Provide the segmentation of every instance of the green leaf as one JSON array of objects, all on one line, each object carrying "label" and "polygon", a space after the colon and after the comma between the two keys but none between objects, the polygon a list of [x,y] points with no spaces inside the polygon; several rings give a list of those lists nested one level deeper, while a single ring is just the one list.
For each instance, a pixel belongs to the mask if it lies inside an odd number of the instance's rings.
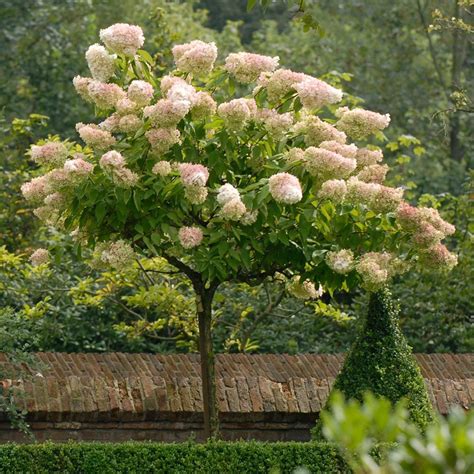
[{"label": "green leaf", "polygon": [[246,7],[247,12],[250,12],[255,6],[257,2],[257,0],[248,0],[247,5],[247,9]]},{"label": "green leaf", "polygon": [[154,61],[152,57],[146,50],[141,50],[141,49],[137,51],[137,54],[146,61],[149,65],[153,65],[154,63]]},{"label": "green leaf", "polygon": [[97,221],[97,223],[99,226],[102,222],[105,216],[106,212],[106,206],[104,202],[102,201],[96,206],[95,211],[95,217]]}]

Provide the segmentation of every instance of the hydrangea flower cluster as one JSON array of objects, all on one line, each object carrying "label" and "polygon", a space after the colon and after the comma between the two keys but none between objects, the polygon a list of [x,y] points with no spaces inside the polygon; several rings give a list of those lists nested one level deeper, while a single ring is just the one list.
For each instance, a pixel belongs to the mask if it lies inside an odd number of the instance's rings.
[{"label": "hydrangea flower cluster", "polygon": [[273,109],[260,109],[257,118],[263,123],[264,127],[270,136],[274,138],[275,140],[279,140],[285,136],[291,129],[294,122],[294,116],[290,113],[280,113]]},{"label": "hydrangea flower cluster", "polygon": [[36,163],[44,165],[51,165],[53,166],[62,165],[66,159],[68,155],[68,148],[61,142],[57,142],[51,141],[41,145],[32,145],[30,152],[30,156]]},{"label": "hydrangea flower cluster", "polygon": [[344,132],[339,130],[331,124],[321,120],[318,116],[310,115],[306,115],[298,122],[297,122],[293,128],[294,133],[298,135],[303,135],[306,146],[318,146],[325,141],[337,142],[341,144],[346,144],[347,137]]},{"label": "hydrangea flower cluster", "polygon": [[118,241],[106,242],[102,242],[96,246],[96,253],[98,258],[94,263],[98,266],[109,266],[119,271],[127,268],[136,260],[136,256],[135,252],[130,244],[123,240],[116,240]]},{"label": "hydrangea flower cluster", "polygon": [[346,107],[342,107],[337,110],[335,115],[339,117],[339,120],[336,125],[338,129],[344,132],[353,139],[363,139],[368,136],[384,129],[390,124],[390,117],[388,113],[384,115],[374,112],[358,108],[350,110]]},{"label": "hydrangea flower cluster", "polygon": [[269,182],[269,189],[272,196],[278,202],[286,204],[294,204],[301,201],[303,195],[300,183],[297,177],[287,173],[279,173],[270,177]]},{"label": "hydrangea flower cluster", "polygon": [[198,76],[208,75],[211,72],[217,57],[217,46],[213,43],[208,43],[198,40],[194,40],[189,43],[175,46],[172,51],[175,61],[178,70]]},{"label": "hydrangea flower cluster", "polygon": [[108,81],[114,74],[115,70],[115,56],[108,53],[108,52],[104,46],[97,44],[92,44],[85,54],[89,69],[93,78],[99,81],[104,82]]},{"label": "hydrangea flower cluster", "polygon": [[82,140],[93,149],[101,150],[105,150],[111,147],[116,143],[116,139],[110,132],[106,130],[102,130],[98,125],[92,124],[85,124],[79,123],[75,126],[77,131]]},{"label": "hydrangea flower cluster", "polygon": [[317,109],[327,105],[337,103],[342,100],[342,91],[331,86],[325,82],[315,78],[309,78],[293,85],[302,103],[303,107],[310,109]]},{"label": "hydrangea flower cluster", "polygon": [[304,79],[310,77],[302,73],[298,73],[287,69],[278,69],[273,74],[263,73],[260,76],[258,80],[258,85],[257,92],[262,89],[266,90],[268,98],[271,103],[277,102],[294,89],[295,84],[301,83]]},{"label": "hydrangea flower cluster", "polygon": [[[247,209],[241,199],[240,193],[235,187],[228,183],[227,183],[218,188],[217,201],[221,207],[220,215],[225,219],[237,221],[242,218],[247,213]],[[245,219],[249,220],[249,214]]]},{"label": "hydrangea flower cluster", "polygon": [[163,160],[156,163],[155,164],[152,169],[152,173],[156,174],[162,177],[168,176],[172,171],[172,167],[170,163],[167,161]]},{"label": "hydrangea flower cluster", "polygon": [[[432,208],[416,208],[403,201],[403,189],[385,185],[388,169],[381,150],[375,144],[390,121],[389,115],[347,106],[349,100],[337,87],[310,75],[278,67],[280,59],[246,52],[232,53],[219,66],[216,44],[196,40],[172,47],[175,67],[160,78],[153,77],[154,66],[138,51],[145,42],[140,26],[117,24],[100,31],[101,44],[92,44],[85,54],[91,77],[76,76],[72,81],[80,97],[99,108],[99,123],[77,124],[76,129],[85,146],[79,155],[76,145],[51,139],[31,147],[30,157],[45,173],[22,186],[24,197],[38,206],[34,212],[47,223],[66,226],[69,231],[77,227],[82,243],[99,241],[99,262],[117,268],[134,261],[134,252],[162,252],[184,261],[211,280],[262,272],[279,272],[290,278],[289,293],[304,299],[319,297],[322,290],[310,280],[321,280],[321,285],[349,285],[358,280],[373,292],[411,263],[430,269],[451,269],[457,261],[442,242],[456,230]],[[303,263],[317,255],[326,255],[309,267]],[[94,221],[106,211],[108,218],[95,228]],[[322,280],[329,271],[333,279]]]},{"label": "hydrangea flower cluster", "polygon": [[328,252],[326,255],[326,263],[331,269],[337,273],[342,274],[347,274],[353,269],[354,265],[354,255],[352,251],[348,249],[343,249],[338,251],[332,252]]},{"label": "hydrangea flower cluster", "polygon": [[299,299],[306,300],[319,298],[323,295],[324,291],[321,285],[316,288],[315,284],[309,280],[301,281],[301,277],[298,275],[291,280],[287,286],[288,292],[293,296]]},{"label": "hydrangea flower cluster", "polygon": [[235,130],[243,129],[249,120],[255,118],[257,107],[255,101],[252,99],[245,99],[239,98],[220,104],[217,109],[217,113],[221,117],[228,128]]},{"label": "hydrangea flower cluster", "polygon": [[374,291],[383,287],[392,276],[397,273],[401,273],[404,269],[399,260],[389,253],[385,252],[370,252],[361,256],[355,266],[356,270],[362,278],[362,282],[366,289]]},{"label": "hydrangea flower cluster", "polygon": [[139,180],[139,176],[134,172],[127,168],[125,159],[119,152],[112,150],[102,155],[99,161],[100,168],[109,173],[113,181],[117,186],[127,188],[135,186]]},{"label": "hydrangea flower cluster", "polygon": [[346,158],[338,153],[322,148],[310,147],[305,150],[303,167],[313,176],[322,181],[330,179],[346,178],[356,169],[357,163],[355,159],[351,158]]},{"label": "hydrangea flower cluster", "polygon": [[181,245],[186,249],[191,249],[200,245],[203,239],[203,233],[201,229],[197,227],[192,226],[190,227],[186,226],[179,229],[178,237]]},{"label": "hydrangea flower cluster", "polygon": [[231,53],[226,59],[224,67],[230,75],[234,77],[239,82],[245,84],[249,84],[256,81],[263,72],[272,72],[277,68],[279,61],[279,57],[273,57],[273,58],[261,55],[244,52],[239,53]]},{"label": "hydrangea flower cluster", "polygon": [[45,249],[41,248],[38,248],[38,249],[34,251],[32,255],[30,257],[30,261],[33,266],[37,266],[41,265],[46,264],[48,263],[50,258],[49,251]]},{"label": "hydrangea flower cluster", "polygon": [[135,55],[138,49],[142,47],[144,43],[144,37],[142,29],[138,26],[120,23],[111,26],[105,29],[100,30],[100,38],[106,46],[109,49],[115,53],[131,56]]}]

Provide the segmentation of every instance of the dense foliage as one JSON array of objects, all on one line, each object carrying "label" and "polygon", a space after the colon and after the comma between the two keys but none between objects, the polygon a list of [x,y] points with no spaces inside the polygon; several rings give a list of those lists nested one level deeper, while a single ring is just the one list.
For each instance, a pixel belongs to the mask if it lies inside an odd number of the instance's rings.
[{"label": "dense foliage", "polygon": [[301,472],[328,473],[336,473],[347,472],[347,466],[338,453],[335,446],[324,443],[298,443],[213,442],[206,444],[185,443],[181,444],[135,443],[72,443],[66,444],[0,445],[0,473],[25,472],[36,474],[42,474],[60,472],[64,474],[82,473],[87,474],[98,473],[126,473],[130,472],[151,473],[201,474],[218,473],[252,474],[273,472],[278,473],[289,473],[301,468]]}]

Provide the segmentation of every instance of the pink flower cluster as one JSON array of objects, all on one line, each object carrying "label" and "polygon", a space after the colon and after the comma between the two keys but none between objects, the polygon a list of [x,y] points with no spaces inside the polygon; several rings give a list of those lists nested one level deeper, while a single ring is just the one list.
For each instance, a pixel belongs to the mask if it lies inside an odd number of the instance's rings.
[{"label": "pink flower cluster", "polygon": [[385,252],[370,252],[361,256],[355,266],[357,273],[361,276],[362,280],[363,286],[370,291],[375,291],[383,287],[391,277],[397,273],[402,273],[405,269],[401,261],[390,254]]},{"label": "pink flower cluster", "polygon": [[204,203],[208,195],[208,190],[205,186],[193,185],[191,186],[185,186],[185,198],[192,204],[199,205]]},{"label": "pink flower cluster", "polygon": [[419,256],[421,265],[426,268],[431,269],[449,271],[453,269],[458,263],[458,259],[456,255],[450,252],[444,244],[438,243],[421,252],[420,252]]},{"label": "pink flower cluster", "polygon": [[89,175],[94,169],[94,165],[84,160],[83,156],[79,156],[75,155],[74,159],[68,160],[64,163],[63,169],[68,173],[72,180],[77,179],[81,179]]},{"label": "pink flower cluster", "polygon": [[278,69],[272,74],[262,73],[258,80],[258,84],[259,88],[266,88],[268,100],[272,103],[276,103],[291,91],[294,87],[294,85],[302,81],[309,76],[286,69]]},{"label": "pink flower cluster", "polygon": [[246,211],[242,216],[240,220],[240,223],[245,226],[249,226],[254,224],[257,220],[258,216],[258,210],[253,210],[255,211]]},{"label": "pink flower cluster", "polygon": [[66,198],[64,194],[59,192],[54,192],[56,193],[50,194],[44,199],[44,204],[49,207],[54,209],[58,209],[63,208],[66,202]]},{"label": "pink flower cluster", "polygon": [[82,140],[89,146],[94,149],[101,150],[105,150],[111,147],[116,143],[116,139],[112,136],[110,132],[100,129],[98,125],[92,124],[86,124],[78,123],[76,126],[76,130],[77,130]]},{"label": "pink flower cluster", "polygon": [[50,258],[48,250],[41,248],[37,249],[37,251],[36,249],[30,257],[30,261],[33,266],[37,266],[41,265],[46,264],[48,263]]},{"label": "pink flower cluster", "polygon": [[126,166],[126,162],[123,156],[117,151],[112,150],[102,155],[102,156],[99,162],[100,167],[111,175],[113,181],[117,186],[127,188],[135,186],[139,180],[139,176],[128,168]]},{"label": "pink flower cluster", "polygon": [[321,187],[318,193],[318,197],[322,199],[326,199],[336,204],[341,204],[344,200],[347,193],[347,189],[346,182],[343,180],[332,179],[334,180],[329,180],[322,183]]},{"label": "pink flower cluster", "polygon": [[170,99],[161,99],[155,104],[144,108],[144,117],[149,119],[151,123],[154,127],[165,128],[175,127],[186,115],[190,109],[190,104],[185,101],[174,101]]},{"label": "pink flower cluster", "polygon": [[380,212],[382,213],[395,211],[398,207],[403,197],[403,188],[393,188],[375,183],[368,183],[360,180],[356,177],[351,177],[347,183],[347,198],[353,203],[357,203],[365,205],[375,212]]},{"label": "pink flower cluster", "polygon": [[262,72],[273,72],[278,66],[279,58],[244,52],[240,52],[238,53],[232,53],[227,56],[224,67],[231,76],[241,83],[248,84],[257,80]]},{"label": "pink flower cluster", "polygon": [[181,246],[186,249],[190,249],[196,247],[200,245],[203,239],[203,233],[201,229],[195,226],[183,227],[179,229],[178,236]]},{"label": "pink flower cluster", "polygon": [[151,146],[153,151],[156,155],[160,156],[168,152],[171,147],[176,144],[180,142],[180,135],[179,131],[175,128],[153,128],[144,133]]},{"label": "pink flower cluster", "polygon": [[290,131],[294,121],[293,114],[289,113],[284,113],[280,114],[277,110],[271,109],[260,109],[257,115],[258,119],[262,121],[266,130],[270,136],[277,140],[281,139],[284,135]]},{"label": "pink flower cluster", "polygon": [[156,174],[162,177],[168,176],[172,172],[172,168],[170,163],[167,161],[163,161],[163,160],[156,163],[155,164],[152,169],[152,173]]},{"label": "pink flower cluster", "polygon": [[204,166],[199,164],[185,163],[178,164],[178,171],[179,171],[181,180],[185,188],[185,197],[193,204],[201,204],[206,200],[208,193],[206,186],[209,175],[208,169]]},{"label": "pink flower cluster", "polygon": [[255,101],[251,99],[238,98],[240,99],[234,99],[229,102],[225,102],[220,104],[217,109],[218,115],[223,119],[226,126],[230,129],[239,130],[244,128],[248,121],[256,116],[257,108]]},{"label": "pink flower cluster", "polygon": [[217,55],[217,48],[215,43],[206,43],[199,40],[195,40],[188,43],[174,46],[172,51],[177,69],[183,72],[192,74],[196,76],[204,76],[208,74],[212,71]]},{"label": "pink flower cluster", "polygon": [[196,94],[196,89],[191,85],[184,82],[173,85],[168,91],[166,95],[167,98],[174,102],[177,102],[185,104],[189,110],[194,102]]},{"label": "pink flower cluster", "polygon": [[116,110],[116,114],[112,114],[115,115],[121,116],[129,114],[134,114],[138,112],[140,108],[137,103],[131,100],[127,97],[121,99],[117,102],[115,106]]},{"label": "pink flower cluster", "polygon": [[199,164],[185,163],[179,164],[179,171],[182,182],[184,186],[205,186],[209,177],[209,173],[208,169],[204,166]]},{"label": "pink flower cluster", "polygon": [[296,176],[286,173],[277,173],[269,178],[269,189],[272,196],[276,201],[285,204],[294,204],[301,201],[303,195],[300,183]]},{"label": "pink flower cluster", "polygon": [[248,212],[241,198],[239,191],[229,183],[227,183],[218,188],[217,200],[221,208],[220,214],[223,219],[237,221],[241,219]]},{"label": "pink flower cluster", "polygon": [[356,158],[358,164],[358,168],[362,168],[368,166],[374,165],[382,161],[383,157],[382,151],[378,150],[374,150],[366,148],[358,148],[357,151],[355,158]]},{"label": "pink flower cluster", "polygon": [[115,56],[108,53],[106,49],[101,45],[97,44],[93,44],[88,49],[85,55],[88,66],[92,76],[95,79],[102,82],[106,82],[114,75],[115,63]]},{"label": "pink flower cluster", "polygon": [[153,98],[154,92],[153,86],[147,82],[142,80],[133,80],[128,87],[127,94],[127,98],[139,106],[145,106],[149,104]]},{"label": "pink flower cluster", "polygon": [[354,256],[352,251],[348,249],[343,249],[338,251],[333,251],[327,252],[325,260],[327,265],[335,272],[341,274],[346,274],[350,272],[354,267]]},{"label": "pink flower cluster", "polygon": [[88,85],[87,88],[88,97],[98,108],[106,110],[114,108],[118,102],[126,97],[126,93],[117,85],[113,83],[105,83],[95,80],[91,80]]},{"label": "pink flower cluster", "polygon": [[94,165],[84,160],[84,155],[76,154],[73,159],[66,160],[62,168],[55,168],[48,172],[42,176],[34,178],[30,181],[22,185],[21,190],[24,197],[29,201],[38,203],[44,200],[45,204],[38,213],[44,218],[47,213],[52,213],[58,210],[60,204],[64,204],[64,196],[57,191],[66,189],[78,183],[93,171]]},{"label": "pink flower cluster", "polygon": [[455,232],[455,227],[451,224],[443,220],[436,209],[424,207],[416,208],[404,202],[397,208],[397,221],[403,230],[411,235],[413,243],[419,254],[420,262],[424,265],[430,268],[452,269],[457,263],[457,257],[448,250],[440,241]]},{"label": "pink flower cluster", "polygon": [[303,167],[312,175],[316,177],[321,181],[325,181],[329,179],[333,179],[344,178],[350,175],[355,169],[357,164],[355,159],[347,158],[337,153],[322,148],[310,147],[305,150]]},{"label": "pink flower cluster", "polygon": [[304,150],[300,148],[296,147],[292,148],[290,148],[284,155],[285,159],[288,163],[295,164],[295,163],[302,164],[304,161]]},{"label": "pink flower cluster", "polygon": [[192,105],[191,111],[193,119],[197,120],[201,120],[215,114],[217,107],[217,105],[215,101],[209,93],[202,91],[195,93],[194,99]]},{"label": "pink flower cluster", "polygon": [[320,284],[317,289],[314,283],[309,280],[301,281],[301,276],[294,276],[287,286],[288,292],[293,296],[299,299],[306,300],[319,298],[323,295],[324,291]]},{"label": "pink flower cluster", "polygon": [[189,85],[187,81],[182,78],[178,76],[168,75],[166,75],[161,78],[160,85],[160,89],[164,97],[165,96],[166,96],[168,92],[173,86],[178,85]]},{"label": "pink flower cluster", "polygon": [[21,191],[26,200],[34,202],[41,201],[49,194],[50,188],[48,181],[44,175],[39,177],[34,178],[30,181],[25,183],[21,186]]},{"label": "pink flower cluster", "polygon": [[315,78],[309,77],[302,81],[293,85],[303,106],[308,109],[318,109],[324,106],[336,103],[342,101],[342,91],[331,86],[325,82]]},{"label": "pink flower cluster", "polygon": [[118,113],[114,113],[98,124],[98,127],[102,130],[110,132],[118,131],[120,122],[121,117]]},{"label": "pink flower cluster", "polygon": [[30,155],[33,161],[39,164],[44,165],[62,165],[66,159],[68,155],[68,148],[61,142],[55,142],[51,141],[41,145],[31,145]]},{"label": "pink flower cluster", "polygon": [[102,155],[100,159],[99,164],[101,168],[108,171],[112,171],[118,168],[124,167],[126,164],[124,157],[118,152],[114,150],[112,150]]},{"label": "pink flower cluster", "polygon": [[141,119],[136,115],[132,114],[128,114],[120,118],[118,125],[118,129],[122,132],[127,133],[134,133],[142,127],[143,123]]},{"label": "pink flower cluster", "polygon": [[143,47],[144,37],[142,29],[138,26],[121,23],[117,23],[105,29],[100,30],[100,38],[107,48],[113,52],[130,56],[134,56],[139,48]]},{"label": "pink flower cluster", "polygon": [[89,94],[88,87],[92,80],[91,78],[88,78],[80,76],[75,76],[73,79],[73,85],[77,93],[85,100],[89,102],[93,102]]},{"label": "pink flower cluster", "polygon": [[308,115],[301,121],[296,123],[294,127],[294,132],[298,135],[303,134],[306,146],[319,146],[322,142],[329,141],[335,141],[344,145],[346,141],[346,134],[330,124],[320,119],[318,116]]},{"label": "pink flower cluster", "polygon": [[388,165],[384,165],[374,164],[375,165],[370,165],[363,168],[361,170],[357,175],[357,178],[361,181],[376,183],[381,184],[384,182],[387,173],[388,173],[389,169]]},{"label": "pink flower cluster", "polygon": [[339,118],[336,127],[351,137],[358,140],[363,139],[370,135],[386,128],[390,122],[390,118],[389,114],[384,115],[374,112],[358,108],[350,110],[348,107],[342,107],[337,110],[336,114]]},{"label": "pink flower cluster", "polygon": [[100,244],[96,248],[100,254],[100,261],[105,264],[119,271],[123,270],[132,265],[136,259],[136,255],[133,249],[129,243],[123,240],[117,240],[117,241]]},{"label": "pink flower cluster", "polygon": [[356,158],[357,152],[358,154],[358,149],[356,145],[352,144],[347,145],[338,141],[329,140],[331,141],[324,141],[319,144],[319,148],[321,148],[338,154],[346,158],[352,158],[350,159]]}]

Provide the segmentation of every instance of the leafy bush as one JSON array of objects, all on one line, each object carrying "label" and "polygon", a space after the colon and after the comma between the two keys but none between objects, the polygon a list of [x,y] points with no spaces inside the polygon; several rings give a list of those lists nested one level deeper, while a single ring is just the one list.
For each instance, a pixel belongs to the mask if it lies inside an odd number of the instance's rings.
[{"label": "leafy bush", "polygon": [[[425,433],[421,434],[414,423],[410,420],[405,399],[393,406],[389,400],[374,397],[371,393],[366,393],[363,398],[363,403],[353,400],[346,402],[340,392],[334,394],[330,411],[322,413],[323,433],[327,439],[338,444],[342,454],[355,473],[376,474],[387,474],[404,473],[443,474],[447,473],[466,474],[474,471],[474,411],[465,412],[457,407],[445,418],[440,417],[426,429]],[[373,455],[376,446],[378,457]]]},{"label": "leafy bush", "polygon": [[140,473],[193,474],[226,473],[230,474],[273,473],[290,473],[301,468],[313,473],[339,473],[348,472],[347,466],[333,445],[322,443],[303,443],[212,442],[205,444],[184,443],[180,444],[136,443],[109,444],[105,443],[84,443],[21,445],[11,444],[0,446],[0,473],[18,472],[35,474],[68,473]]}]

